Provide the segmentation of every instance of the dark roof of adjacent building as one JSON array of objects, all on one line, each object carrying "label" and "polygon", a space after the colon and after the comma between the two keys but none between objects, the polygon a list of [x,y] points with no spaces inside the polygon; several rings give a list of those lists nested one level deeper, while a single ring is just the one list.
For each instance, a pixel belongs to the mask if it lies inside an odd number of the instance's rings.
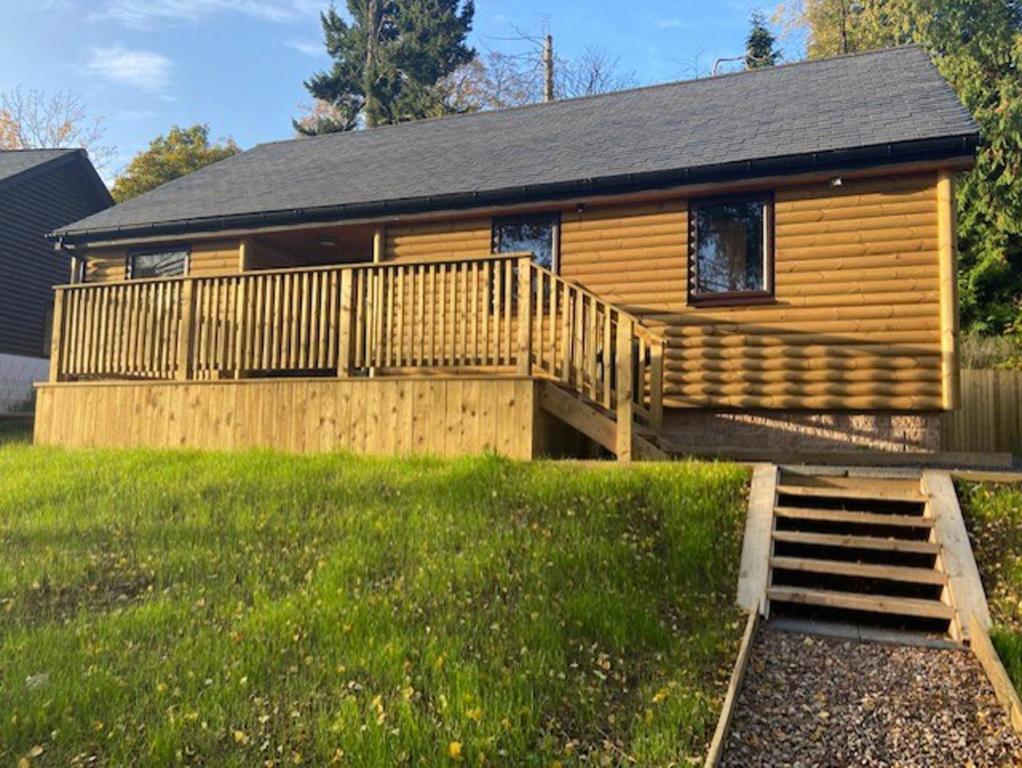
[{"label": "dark roof of adjacent building", "polygon": [[76,150],[69,149],[36,149],[32,150],[0,150],[0,183],[21,173],[58,158],[66,156]]},{"label": "dark roof of adjacent building", "polygon": [[77,163],[89,178],[89,182],[107,205],[111,205],[113,201],[106,187],[92,165],[85,150],[76,148],[26,149],[0,150],[0,184],[8,184],[28,178],[33,174],[47,172],[64,163]]},{"label": "dark roof of adjacent building", "polygon": [[360,131],[264,144],[169,183],[139,197],[78,222],[56,233],[72,241],[285,224],[561,197],[817,168],[972,154],[978,140],[978,128],[922,48],[904,47],[537,105],[399,124]]}]

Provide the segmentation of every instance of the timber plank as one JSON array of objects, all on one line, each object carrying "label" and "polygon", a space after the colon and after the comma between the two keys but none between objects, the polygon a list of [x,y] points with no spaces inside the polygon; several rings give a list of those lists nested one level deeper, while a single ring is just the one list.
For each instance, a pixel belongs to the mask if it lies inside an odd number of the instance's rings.
[{"label": "timber plank", "polygon": [[773,556],[769,560],[771,568],[813,573],[838,575],[892,581],[938,585],[947,584],[947,575],[940,571],[932,569],[899,566],[881,565],[822,559]]},{"label": "timber plank", "polygon": [[908,528],[933,528],[934,522],[932,518],[917,516],[810,508],[788,507],[775,507],[774,512],[775,516],[788,519],[801,520],[835,522]]},{"label": "timber plank", "polygon": [[771,587],[768,591],[768,597],[772,601],[879,613],[951,620],[955,615],[952,607],[938,601],[852,593],[828,590],[803,589],[786,587]]},{"label": "timber plank", "polygon": [[777,487],[777,494],[782,495],[838,499],[908,501],[913,502],[926,502],[926,497],[921,492],[913,490],[892,489],[870,484],[867,482],[858,487],[853,486],[839,488],[816,485],[809,486],[782,484]]},{"label": "timber plank", "polygon": [[773,541],[821,546],[923,554],[938,554],[941,548],[938,544],[927,541],[913,541],[900,539],[838,534],[825,534],[790,531],[773,531],[772,536]]}]

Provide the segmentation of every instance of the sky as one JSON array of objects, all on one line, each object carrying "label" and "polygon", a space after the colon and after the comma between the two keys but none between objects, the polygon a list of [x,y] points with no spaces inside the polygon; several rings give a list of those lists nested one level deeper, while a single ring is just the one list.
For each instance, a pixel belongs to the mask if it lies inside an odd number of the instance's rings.
[{"label": "sky", "polygon": [[[232,137],[243,148],[293,136],[291,120],[310,100],[301,82],[330,63],[323,47],[319,13],[330,0],[0,0],[0,92],[15,88],[75,92],[83,97],[90,115],[103,118],[104,144],[114,147],[111,161],[100,171],[108,182],[152,139],[174,125],[208,124],[213,138]],[[476,0],[475,23],[469,42],[479,50],[514,50],[515,28],[538,33],[548,26],[559,56],[572,57],[592,45],[619,57],[619,68],[645,84],[690,78],[708,72],[716,58],[742,54],[751,11],[771,12],[777,0]],[[798,40],[780,42],[789,58],[799,58]]]}]

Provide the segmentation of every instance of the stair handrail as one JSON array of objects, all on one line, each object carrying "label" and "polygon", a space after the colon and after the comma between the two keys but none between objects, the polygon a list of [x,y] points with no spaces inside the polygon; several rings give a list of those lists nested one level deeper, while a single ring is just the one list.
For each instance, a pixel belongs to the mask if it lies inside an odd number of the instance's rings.
[{"label": "stair handrail", "polygon": [[[663,407],[665,337],[644,324],[640,318],[577,282],[568,280],[530,259],[522,257],[519,268],[521,274],[528,267],[530,278],[527,290],[529,306],[519,309],[519,321],[527,320],[531,326],[532,298],[549,285],[552,294],[562,293],[566,288],[578,297],[577,301],[587,314],[590,329],[599,320],[604,326],[601,338],[587,338],[585,324],[580,325],[582,338],[572,335],[573,343],[564,345],[569,350],[567,359],[551,361],[545,372],[555,378],[560,370],[562,383],[617,413],[619,433],[628,433],[620,440],[628,443],[630,451],[632,421],[644,422],[656,432],[662,427]],[[534,357],[542,371],[544,363],[542,344],[537,356],[530,347],[526,352],[531,373]],[[555,295],[550,316],[558,317]],[[531,344],[531,327],[522,334]],[[581,376],[572,376],[571,371],[583,371]],[[543,318],[543,309],[541,304],[538,317]],[[585,360],[578,360],[579,353],[585,355]],[[562,307],[561,312],[573,311]],[[627,423],[626,429],[619,428]]]}]

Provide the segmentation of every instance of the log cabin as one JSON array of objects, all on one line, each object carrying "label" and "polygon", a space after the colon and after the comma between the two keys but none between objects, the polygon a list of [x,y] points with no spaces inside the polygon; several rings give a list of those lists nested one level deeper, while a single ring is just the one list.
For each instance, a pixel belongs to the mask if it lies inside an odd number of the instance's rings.
[{"label": "log cabin", "polygon": [[36,441],[67,446],[132,445],[456,455],[491,450],[515,457],[610,454],[624,460],[688,453],[894,451],[924,453],[939,447],[940,414],[957,406],[958,382],[954,177],[974,164],[978,128],[922,48],[903,47],[576,99],[264,144],[53,232],[52,240],[73,262],[71,282],[56,289],[51,379],[38,388]]}]

